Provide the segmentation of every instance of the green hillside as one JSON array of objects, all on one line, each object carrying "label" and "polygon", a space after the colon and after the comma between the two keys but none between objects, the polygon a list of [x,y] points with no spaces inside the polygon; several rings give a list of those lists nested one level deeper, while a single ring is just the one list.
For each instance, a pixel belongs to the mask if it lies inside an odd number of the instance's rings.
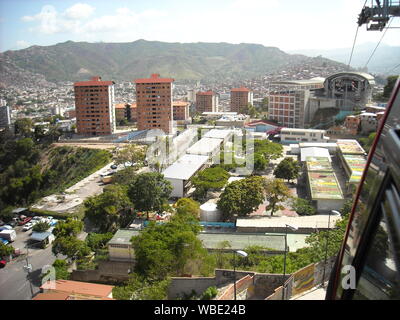
[{"label": "green hillside", "polygon": [[69,41],[51,46],[34,46],[21,50],[4,52],[0,56],[0,62],[5,61],[9,62],[18,68],[42,75],[49,81],[71,81],[84,80],[93,75],[101,75],[104,79],[127,80],[148,76],[152,73],[158,73],[180,80],[206,79],[211,80],[225,79],[230,77],[236,79],[260,76],[268,72],[280,70],[290,65],[313,62],[318,65],[325,63],[341,65],[330,60],[322,58],[311,58],[300,55],[290,55],[274,47],[266,47],[262,45],[254,44],[204,43],[171,43],[152,41],[140,40],[128,43],[98,43],[76,42]]}]

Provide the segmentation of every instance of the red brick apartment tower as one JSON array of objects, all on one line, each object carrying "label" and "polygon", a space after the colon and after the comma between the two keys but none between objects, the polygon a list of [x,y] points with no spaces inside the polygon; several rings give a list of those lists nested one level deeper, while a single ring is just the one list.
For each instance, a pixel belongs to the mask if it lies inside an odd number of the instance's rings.
[{"label": "red brick apartment tower", "polygon": [[230,111],[233,112],[241,113],[244,108],[246,108],[249,103],[253,104],[253,92],[245,87],[240,87],[242,88],[235,88],[231,89],[231,96]]},{"label": "red brick apartment tower", "polygon": [[101,77],[95,75],[90,81],[74,82],[75,100],[75,105],[77,125],[77,133],[80,135],[90,136],[109,135],[115,133],[115,112],[113,104],[114,102],[114,81],[101,81]]},{"label": "red brick apartment tower", "polygon": [[160,78],[159,74],[152,74],[150,78],[135,79],[136,87],[137,121],[138,130],[157,129],[161,129],[167,134],[172,133],[173,108],[172,105],[172,84],[175,80],[171,78]]},{"label": "red brick apartment tower", "polygon": [[212,91],[208,91],[204,92],[200,92],[196,93],[196,111],[200,113],[207,112],[218,112],[218,98],[217,94]]},{"label": "red brick apartment tower", "polygon": [[187,120],[189,117],[189,102],[183,101],[174,101],[173,104],[173,120]]}]

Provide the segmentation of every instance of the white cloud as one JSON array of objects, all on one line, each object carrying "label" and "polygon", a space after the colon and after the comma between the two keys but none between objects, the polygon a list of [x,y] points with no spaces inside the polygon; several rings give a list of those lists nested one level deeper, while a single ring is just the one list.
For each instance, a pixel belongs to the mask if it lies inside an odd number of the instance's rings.
[{"label": "white cloud", "polygon": [[82,3],[78,3],[65,10],[64,15],[67,18],[75,20],[87,19],[91,16],[95,9],[95,8],[87,4]]},{"label": "white cloud", "polygon": [[16,47],[19,49],[23,49],[28,47],[32,45],[28,42],[24,40],[19,40],[17,41],[16,42]]}]

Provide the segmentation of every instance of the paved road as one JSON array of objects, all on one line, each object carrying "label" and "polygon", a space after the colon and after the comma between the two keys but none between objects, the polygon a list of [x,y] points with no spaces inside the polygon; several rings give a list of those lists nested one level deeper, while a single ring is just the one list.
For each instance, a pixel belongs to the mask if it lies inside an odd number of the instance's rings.
[{"label": "paved road", "polygon": [[[22,227],[16,227],[17,239],[12,244],[15,248],[19,248],[22,254],[23,255],[10,262],[2,269],[0,269],[0,300],[30,300],[34,294],[38,293],[41,282],[40,276],[42,267],[46,265],[50,265],[54,262],[55,258],[51,251],[51,245],[45,249],[33,248],[26,249],[26,240],[29,238],[31,231],[25,232],[21,231]],[[25,271],[23,267],[27,264],[27,260],[32,266],[32,270],[29,278],[27,271]]]},{"label": "paved road", "polygon": [[8,263],[5,268],[0,270],[0,300],[30,300],[34,294],[38,293],[41,282],[40,276],[42,267],[46,265],[50,265],[54,262],[55,258],[51,251],[51,246],[45,249],[29,249],[28,261],[32,266],[32,270],[29,278],[27,273],[23,268],[27,263],[26,257],[20,257],[16,260]]}]

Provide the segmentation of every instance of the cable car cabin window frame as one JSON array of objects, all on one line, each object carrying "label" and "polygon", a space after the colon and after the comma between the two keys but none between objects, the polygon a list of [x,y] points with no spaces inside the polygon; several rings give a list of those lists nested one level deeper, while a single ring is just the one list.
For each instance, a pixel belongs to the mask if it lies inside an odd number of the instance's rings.
[{"label": "cable car cabin window frame", "polygon": [[[363,233],[360,241],[360,245],[356,253],[352,264],[355,269],[356,275],[356,289],[347,289],[342,291],[341,299],[348,300],[353,299],[355,294],[359,288],[360,279],[365,271],[366,264],[376,237],[381,222],[385,222],[388,230],[388,240],[387,238],[388,250],[394,255],[393,260],[395,261],[397,276],[399,278],[400,266],[400,190],[399,186],[394,179],[390,168],[389,167],[377,196],[375,203],[368,220],[367,225]],[[393,209],[388,212],[388,208],[397,208],[397,212],[393,212]],[[397,194],[397,200],[393,195],[393,188]]]}]

